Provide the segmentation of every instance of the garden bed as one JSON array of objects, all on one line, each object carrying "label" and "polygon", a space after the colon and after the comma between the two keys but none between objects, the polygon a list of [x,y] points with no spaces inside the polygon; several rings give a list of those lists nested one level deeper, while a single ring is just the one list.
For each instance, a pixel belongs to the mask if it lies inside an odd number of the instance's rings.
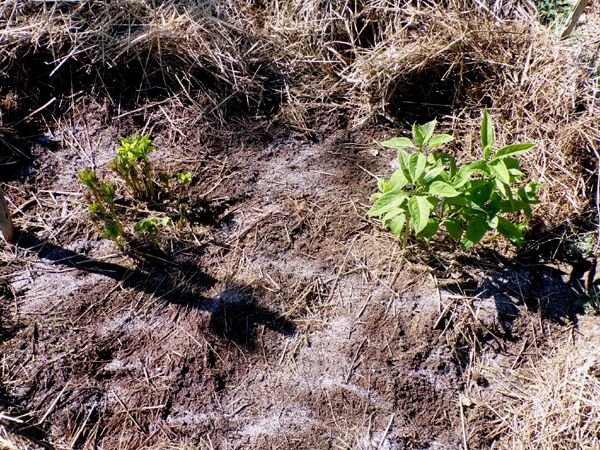
[{"label": "garden bed", "polygon": [[[52,7],[5,5],[0,10],[9,37],[4,46],[0,166],[5,192],[20,234],[14,244],[2,247],[0,277],[0,343],[4,359],[0,376],[0,447],[15,448],[491,448],[591,448],[599,444],[599,335],[597,257],[597,124],[600,116],[581,57],[536,22],[532,13],[509,4],[499,11],[475,10],[452,4],[448,9],[399,7],[389,11],[377,3],[329,10],[256,6],[234,1],[204,10],[177,1],[155,7],[136,1],[117,6],[56,5]],[[523,160],[527,178],[545,183],[526,246],[518,251],[494,235],[468,253],[444,239],[431,246],[411,241],[405,247],[366,215],[378,175],[390,176],[394,153],[376,143],[408,131],[411,121],[438,118],[440,129],[456,136],[449,149],[461,162],[478,153],[478,122],[484,105],[495,115],[499,142],[533,141],[537,150]],[[121,249],[102,237],[91,221],[77,171],[89,165],[107,179],[116,180],[107,168],[121,137],[137,132],[150,132],[157,150],[150,155],[154,167],[169,174],[192,171],[190,220],[159,232],[160,251],[137,240]],[[132,209],[141,205],[123,203],[123,221],[131,226]],[[585,30],[593,30],[599,13],[589,11]],[[482,40],[473,25],[496,34]]]}]

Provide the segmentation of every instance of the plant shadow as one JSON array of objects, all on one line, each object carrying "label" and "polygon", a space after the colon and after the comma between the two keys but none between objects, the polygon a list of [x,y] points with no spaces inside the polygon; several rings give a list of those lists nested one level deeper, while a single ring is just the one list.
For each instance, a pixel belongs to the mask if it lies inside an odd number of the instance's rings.
[{"label": "plant shadow", "polygon": [[103,275],[120,283],[125,287],[149,294],[165,302],[186,307],[209,312],[211,316],[208,329],[220,338],[233,343],[247,351],[252,351],[256,349],[258,329],[264,327],[286,336],[295,335],[296,328],[294,323],[277,313],[259,305],[263,292],[255,287],[230,282],[217,296],[208,297],[204,294],[216,285],[218,280],[201,270],[197,263],[191,260],[182,260],[172,261],[164,258],[148,257],[142,260],[136,268],[131,269],[118,264],[93,259],[66,248],[61,247],[39,238],[33,233],[21,232],[16,245],[21,248],[35,252],[39,257],[64,266],[73,267],[81,271]]},{"label": "plant shadow", "polygon": [[561,253],[552,248],[543,251],[537,245],[522,248],[513,258],[508,258],[494,250],[484,250],[472,255],[450,256],[451,260],[438,255],[427,262],[441,280],[452,270],[459,273],[458,280],[451,280],[442,287],[453,294],[465,295],[493,303],[499,332],[507,339],[513,339],[513,331],[515,323],[524,309],[539,315],[541,319],[562,325],[578,325],[578,315],[585,313],[584,304],[589,292],[589,287],[597,277],[596,263],[585,258],[561,257]]}]

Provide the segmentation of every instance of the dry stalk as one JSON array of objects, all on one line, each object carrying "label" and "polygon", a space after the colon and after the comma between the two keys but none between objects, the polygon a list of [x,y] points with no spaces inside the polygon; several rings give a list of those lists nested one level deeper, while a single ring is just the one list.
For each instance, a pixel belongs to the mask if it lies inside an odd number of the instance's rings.
[{"label": "dry stalk", "polygon": [[12,220],[11,214],[5,199],[4,192],[0,186],[0,230],[4,238],[8,242],[12,242],[14,238],[14,226]]}]

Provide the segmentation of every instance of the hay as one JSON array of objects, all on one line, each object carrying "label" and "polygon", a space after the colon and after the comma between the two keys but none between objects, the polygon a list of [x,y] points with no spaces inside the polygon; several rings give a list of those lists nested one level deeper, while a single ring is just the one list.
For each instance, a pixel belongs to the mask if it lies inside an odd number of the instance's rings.
[{"label": "hay", "polygon": [[[24,56],[40,55],[48,66],[49,83],[67,65],[79,75],[97,73],[100,83],[109,87],[116,77],[139,83],[138,96],[155,87],[174,95],[181,92],[207,116],[225,124],[230,115],[244,111],[251,115],[276,114],[273,118],[301,129],[314,131],[325,116],[336,115],[355,129],[386,118],[403,128],[411,123],[436,117],[464,143],[476,134],[481,107],[489,106],[496,119],[498,140],[501,144],[523,141],[536,142],[536,151],[529,154],[525,167],[530,179],[543,182],[541,217],[551,227],[590,207],[590,168],[596,158],[599,111],[579,52],[537,23],[528,2],[494,2],[493,9],[482,3],[452,1],[445,7],[424,1],[417,9],[408,3],[378,1],[321,3],[315,0],[254,4],[233,0],[215,5],[198,6],[197,2],[161,2],[160,7],[144,1],[129,0],[116,2],[29,4],[9,0],[0,5],[0,18],[5,24],[0,45],[0,73],[7,80],[14,74]],[[455,148],[458,158],[471,156],[478,148]]]},{"label": "hay", "polygon": [[[526,449],[555,450],[594,449],[600,447],[600,364],[598,357],[600,349],[598,336],[578,337],[582,341],[557,343],[556,347],[539,358],[531,361],[524,367],[511,371],[503,370],[497,367],[482,370],[489,378],[498,380],[500,387],[496,389],[494,398],[486,405],[497,418],[495,422],[496,429],[491,438],[497,439],[495,449]],[[593,334],[594,328],[592,323],[591,328]],[[598,329],[597,321],[594,329]]]},{"label": "hay", "polygon": [[[537,23],[530,1],[459,1],[437,2],[429,1],[349,0],[329,1],[313,0],[265,1],[229,0],[220,2],[119,0],[100,2],[28,2],[4,0],[0,5],[0,169],[10,170],[19,151],[11,139],[23,131],[19,128],[54,97],[60,99],[39,114],[55,113],[54,123],[67,122],[80,111],[69,102],[75,94],[109,99],[120,112],[124,86],[133,104],[123,105],[124,110],[164,97],[173,97],[177,106],[177,131],[182,138],[202,120],[215,120],[217,128],[241,116],[253,121],[275,122],[315,134],[331,133],[331,122],[358,131],[383,122],[394,133],[405,133],[412,122],[439,118],[440,127],[455,134],[458,144],[450,148],[459,160],[478,156],[477,133],[482,107],[489,107],[495,119],[498,144],[533,141],[537,149],[525,157],[524,168],[529,179],[545,183],[537,213],[549,227],[564,223],[587,210],[597,208],[597,189],[593,182],[599,161],[600,110],[597,99],[597,57],[598,33],[583,34],[580,46],[563,41]],[[591,448],[597,444],[599,383],[590,367],[595,348],[567,346],[545,360],[510,374],[503,394],[489,403],[498,416],[498,440],[507,448]],[[587,15],[588,30],[599,30],[599,2]],[[11,439],[0,426],[0,447]],[[563,447],[545,446],[547,442],[563,442]]]}]

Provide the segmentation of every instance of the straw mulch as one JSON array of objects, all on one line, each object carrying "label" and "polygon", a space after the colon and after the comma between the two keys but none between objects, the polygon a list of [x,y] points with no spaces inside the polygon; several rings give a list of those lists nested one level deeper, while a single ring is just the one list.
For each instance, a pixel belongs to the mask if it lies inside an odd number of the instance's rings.
[{"label": "straw mulch", "polygon": [[493,436],[498,438],[497,449],[521,449],[558,450],[591,449],[600,447],[600,363],[598,359],[600,344],[597,334],[600,324],[597,316],[586,319],[586,335],[577,335],[577,341],[557,342],[555,348],[533,359],[522,367],[512,370],[495,365],[482,368],[482,373],[499,384],[493,398],[484,403],[495,418]]},{"label": "straw mulch", "polygon": [[0,21],[4,23],[0,45],[0,74],[6,81],[0,97],[18,101],[35,94],[35,90],[15,92],[19,76],[29,72],[36,57],[48,67],[48,85],[65,70],[95,83],[86,89],[101,91],[118,80],[139,82],[138,96],[155,87],[201,107],[203,115],[225,122],[230,115],[241,110],[255,116],[267,115],[301,129],[314,131],[323,115],[336,115],[350,127],[355,128],[388,118],[404,131],[411,122],[436,117],[466,145],[455,149],[460,159],[478,151],[470,142],[476,135],[481,108],[489,106],[496,119],[497,140],[502,144],[518,141],[535,141],[537,149],[528,156],[525,167],[530,178],[544,183],[540,216],[551,226],[562,222],[589,207],[594,188],[590,183],[598,154],[597,141],[600,114],[587,68],[581,62],[594,45],[592,37],[576,47],[564,42],[537,22],[526,2],[495,2],[494,9],[454,0],[445,9],[425,1],[418,8],[398,1],[333,2],[324,6],[318,1],[263,2],[257,5],[235,0],[199,7],[196,2],[162,2],[158,7],[147,1],[130,0],[110,2],[39,3],[4,1],[0,7]]}]

